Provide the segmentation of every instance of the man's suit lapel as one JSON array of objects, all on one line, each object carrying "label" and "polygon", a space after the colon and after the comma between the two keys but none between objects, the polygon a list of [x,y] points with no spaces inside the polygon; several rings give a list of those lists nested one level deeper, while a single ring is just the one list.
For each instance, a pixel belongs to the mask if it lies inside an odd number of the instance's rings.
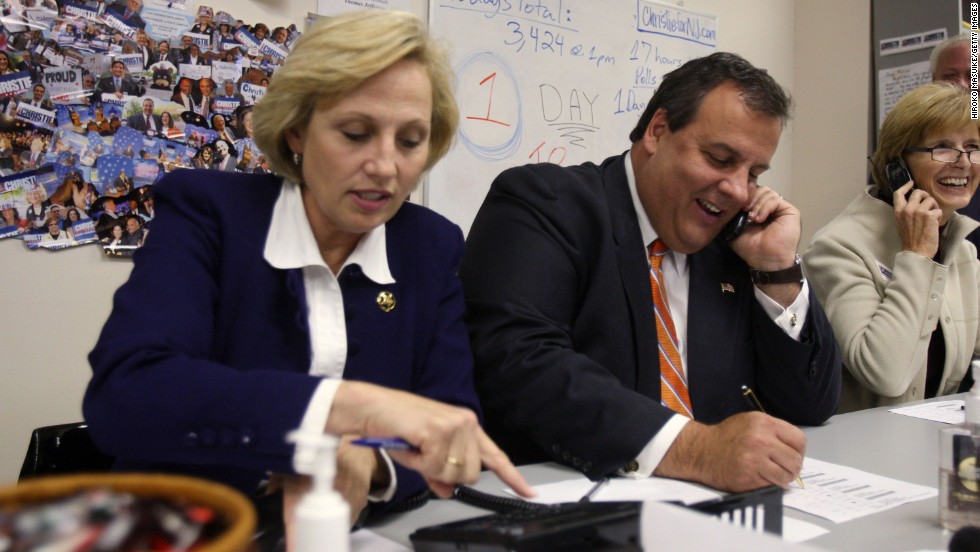
[{"label": "man's suit lapel", "polygon": [[613,158],[603,164],[603,178],[608,204],[610,220],[616,249],[617,263],[624,292],[628,298],[628,307],[633,330],[634,353],[638,366],[635,378],[637,391],[649,397],[659,399],[660,391],[659,357],[648,266],[644,253],[645,249],[637,220],[632,214],[634,210],[626,175],[623,156]]},{"label": "man's suit lapel", "polygon": [[711,412],[718,412],[722,405],[711,404],[707,397],[718,397],[724,394],[716,392],[706,392],[720,385],[734,385],[731,372],[734,365],[737,336],[750,334],[743,328],[737,328],[738,324],[751,324],[751,316],[737,311],[752,303],[743,299],[744,294],[754,294],[753,288],[744,277],[745,267],[732,255],[718,249],[728,246],[717,240],[700,251],[689,256],[689,288],[687,345],[687,363],[688,381],[694,414],[699,419],[712,419]]}]

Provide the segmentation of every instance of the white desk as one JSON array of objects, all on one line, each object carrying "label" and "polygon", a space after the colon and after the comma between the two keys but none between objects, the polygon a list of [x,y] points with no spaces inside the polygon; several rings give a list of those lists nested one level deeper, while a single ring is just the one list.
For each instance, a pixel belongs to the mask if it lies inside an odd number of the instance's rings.
[{"label": "white desk", "polygon": [[[799,546],[722,525],[707,517],[674,506],[658,505],[655,516],[644,512],[643,529],[644,548],[650,550],[786,550],[881,551],[946,550],[950,536],[938,524],[938,499],[929,499],[902,505],[884,512],[838,524],[788,508],[784,510],[787,516],[825,527],[831,532]],[[936,487],[938,483],[938,455],[939,431],[945,424],[889,413],[886,407],[836,416],[822,427],[804,429],[808,439],[807,456],[914,483]],[[393,516],[371,529],[388,538],[410,546],[409,536],[415,528],[488,514],[488,511],[452,501],[437,500],[416,511]],[[555,464],[548,463],[520,467],[529,482],[536,485],[581,477],[580,472]],[[499,495],[503,486],[493,474],[486,472],[475,488]],[[681,528],[685,531],[663,532],[664,527]],[[691,535],[685,540],[674,540],[677,534]]]},{"label": "white desk", "polygon": [[[909,482],[938,488],[938,453],[940,429],[949,425],[887,412],[890,406],[834,416],[824,426],[804,429],[808,439],[807,456],[860,469],[872,473]],[[938,497],[902,505],[881,513],[838,524],[793,510],[787,510],[790,516],[827,528],[831,532],[809,541],[812,545],[836,551],[887,551],[946,550],[951,533],[944,531],[938,522]],[[936,400],[949,400],[948,396]]]}]

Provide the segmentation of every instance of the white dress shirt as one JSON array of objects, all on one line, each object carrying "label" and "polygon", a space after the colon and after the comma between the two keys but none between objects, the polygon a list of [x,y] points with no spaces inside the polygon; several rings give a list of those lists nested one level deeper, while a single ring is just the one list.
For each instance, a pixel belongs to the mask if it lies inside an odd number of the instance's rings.
[{"label": "white dress shirt", "polygon": [[[687,378],[687,325],[689,282],[689,269],[686,255],[671,250],[665,256],[661,268],[667,293],[670,312],[676,330],[683,375]],[[626,476],[639,478],[651,476],[683,428],[691,419],[676,413],[641,451],[637,458],[638,469],[634,472],[623,472]],[[792,324],[791,320],[805,320],[809,307],[808,284],[804,281],[801,292],[790,307],[784,308],[754,285],[755,296],[769,316],[792,338],[798,341],[803,324]],[[625,155],[626,174],[634,208],[641,232],[643,243],[649,245],[658,237],[639,199],[636,187],[636,181],[630,157]],[[636,251],[648,259],[647,251]]]},{"label": "white dress shirt", "polygon": [[[312,396],[299,429],[320,433],[324,431],[334,395],[343,375],[347,352],[347,340],[342,291],[336,276],[325,263],[308,222],[299,185],[286,181],[275,204],[264,251],[264,258],[276,269],[302,269],[308,313],[308,322],[312,353],[312,359],[309,374],[325,378]],[[344,263],[339,272],[349,265],[359,265],[366,277],[379,284],[395,284],[387,263],[385,226],[381,225],[364,236]],[[393,465],[386,452],[379,450],[390,472],[390,486],[382,492],[369,496],[369,500],[377,502],[390,500],[398,486]],[[300,457],[306,457],[298,445],[293,467],[300,473],[311,473],[310,466],[300,464]]]}]

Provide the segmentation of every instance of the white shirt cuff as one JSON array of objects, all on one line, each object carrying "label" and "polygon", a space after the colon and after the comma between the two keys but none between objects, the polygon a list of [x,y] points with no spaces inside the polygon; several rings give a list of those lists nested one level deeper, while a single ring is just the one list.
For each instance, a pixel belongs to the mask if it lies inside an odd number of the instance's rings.
[{"label": "white shirt cuff", "polygon": [[[320,382],[311,398],[301,422],[299,429],[304,432],[317,433],[325,433],[326,424],[335,394],[342,380],[325,378]],[[316,451],[297,444],[293,459],[293,466],[297,473],[312,475]]]},{"label": "white shirt cuff", "polygon": [[785,309],[777,302],[760,290],[759,286],[754,286],[755,295],[760,304],[774,322],[790,337],[796,341],[800,341],[800,334],[809,309],[809,293],[808,282],[804,280],[799,294],[792,304]]},{"label": "white shirt cuff", "polygon": [[[325,432],[326,424],[335,394],[342,380],[331,378],[322,379],[310,400],[301,422],[300,429],[305,432],[312,432],[321,433]],[[389,474],[389,484],[386,488],[373,491],[368,496],[368,502],[386,502],[391,500],[397,490],[397,475],[392,461],[386,451],[378,449],[381,457],[384,461]],[[294,469],[299,473],[312,474],[315,457],[315,451],[297,445],[293,460]]]},{"label": "white shirt cuff", "polygon": [[638,466],[636,471],[626,471],[620,470],[619,474],[628,478],[637,479],[650,477],[658,466],[681,431],[691,420],[684,415],[674,414],[641,451],[636,459]]}]

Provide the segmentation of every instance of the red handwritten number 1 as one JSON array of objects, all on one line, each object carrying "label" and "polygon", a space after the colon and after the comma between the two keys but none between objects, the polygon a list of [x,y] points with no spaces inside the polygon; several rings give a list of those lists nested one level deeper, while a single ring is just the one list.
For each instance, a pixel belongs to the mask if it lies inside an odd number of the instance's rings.
[{"label": "red handwritten number 1", "polygon": [[495,72],[480,81],[480,86],[483,86],[487,81],[491,81],[490,86],[490,91],[488,103],[487,113],[485,117],[467,116],[467,119],[474,120],[479,120],[499,124],[505,126],[510,126],[510,124],[490,118],[490,113],[492,105],[494,81],[497,73]]}]

